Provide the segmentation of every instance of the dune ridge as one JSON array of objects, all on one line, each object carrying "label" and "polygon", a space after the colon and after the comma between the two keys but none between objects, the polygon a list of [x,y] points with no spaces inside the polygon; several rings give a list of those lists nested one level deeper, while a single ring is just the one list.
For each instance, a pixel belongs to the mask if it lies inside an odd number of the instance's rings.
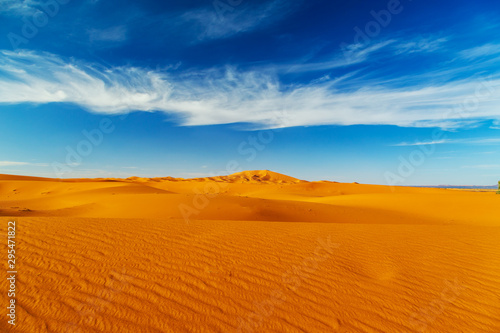
[{"label": "dune ridge", "polygon": [[1,174],[0,175],[0,181],[10,180],[23,181],[49,181],[72,182],[113,182],[117,181],[122,182],[127,181],[141,183],[147,182],[176,181],[203,181],[226,182],[237,182],[242,183],[246,182],[253,183],[291,183],[308,182],[306,181],[268,170],[249,170],[235,173],[225,176],[202,177],[192,178],[158,177],[146,178],[148,177],[142,177],[114,178],[71,178],[65,179],[37,177]]}]

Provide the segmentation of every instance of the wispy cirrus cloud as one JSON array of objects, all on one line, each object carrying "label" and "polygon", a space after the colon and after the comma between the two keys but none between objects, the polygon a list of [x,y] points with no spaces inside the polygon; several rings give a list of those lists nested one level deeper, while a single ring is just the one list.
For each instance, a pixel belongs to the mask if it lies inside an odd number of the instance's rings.
[{"label": "wispy cirrus cloud", "polygon": [[121,42],[127,40],[127,28],[123,25],[119,25],[121,26],[116,26],[104,29],[91,29],[88,31],[90,42]]},{"label": "wispy cirrus cloud", "polygon": [[229,3],[217,1],[212,2],[213,6],[204,7],[184,13],[180,18],[179,24],[188,26],[197,36],[198,41],[213,39],[226,38],[241,33],[251,31],[258,28],[262,28],[274,21],[278,21],[297,8],[299,0],[293,4],[283,0],[275,0],[273,1],[257,4],[250,2],[237,2],[238,5],[233,6]]},{"label": "wispy cirrus cloud", "polygon": [[476,47],[464,50],[460,52],[460,56],[465,59],[472,60],[470,59],[475,59],[484,57],[495,56],[499,56],[500,54],[500,44],[489,43],[487,44]]},{"label": "wispy cirrus cloud", "polygon": [[441,50],[449,39],[446,37],[423,37],[417,36],[403,40],[396,38],[376,40],[365,43],[341,44],[340,48],[341,52],[337,52],[331,55],[330,58],[322,61],[308,61],[304,63],[289,65],[283,65],[278,67],[287,72],[297,73],[323,71],[336,69],[376,60],[379,61],[392,59],[396,56],[402,56],[417,53],[429,53]]},{"label": "wispy cirrus cloud", "polygon": [[400,54],[407,53],[405,54],[424,52],[434,52],[442,49],[444,45],[449,39],[445,37],[438,38],[432,37],[420,37],[412,39],[406,42],[400,43],[396,48],[396,53]]},{"label": "wispy cirrus cloud", "polygon": [[330,59],[324,61],[310,62],[299,64],[275,66],[278,68],[288,73],[293,73],[312,72],[330,70],[358,64],[366,61],[375,53],[395,43],[397,40],[385,40],[370,44],[352,44],[345,47],[342,51],[342,53],[336,53],[332,55]]},{"label": "wispy cirrus cloud", "polygon": [[[242,71],[232,67],[216,68],[202,71],[170,72],[128,66],[103,68],[97,65],[75,60],[69,61],[50,54],[2,51],[0,55],[0,103],[73,103],[93,112],[111,114],[125,113],[133,110],[150,112],[159,111],[178,116],[182,125],[200,125],[223,124],[241,122],[252,123],[264,128],[331,124],[342,125],[367,124],[424,127],[461,127],[480,120],[500,118],[500,76],[490,76],[487,87],[477,79],[465,79],[436,84],[429,82],[412,85],[390,86],[373,84],[367,85],[361,80],[347,89],[339,88],[336,79],[326,76],[321,80],[314,80],[307,83],[284,84],[276,73],[254,70]],[[467,105],[467,97],[475,97],[479,90],[480,94],[472,108]],[[286,110],[286,118],[276,118],[276,113]]]}]

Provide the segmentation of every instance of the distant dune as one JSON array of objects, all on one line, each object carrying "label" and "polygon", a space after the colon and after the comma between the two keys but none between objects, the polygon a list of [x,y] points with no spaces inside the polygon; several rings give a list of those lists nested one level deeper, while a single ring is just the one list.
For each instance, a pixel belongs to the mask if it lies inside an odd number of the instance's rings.
[{"label": "distant dune", "polygon": [[[189,179],[167,177],[157,178],[56,179],[0,175],[0,215],[4,217],[1,226],[4,235],[10,218],[17,221],[19,287],[17,332],[398,332],[500,332],[500,196],[494,193],[408,187],[396,187],[328,182],[309,182],[266,170],[255,170],[224,176]],[[5,320],[1,320],[0,331],[10,330]],[[3,305],[8,301],[4,291],[0,296]],[[3,278],[0,287],[7,291],[7,282]],[[4,254],[7,250],[5,240],[1,245]]]}]

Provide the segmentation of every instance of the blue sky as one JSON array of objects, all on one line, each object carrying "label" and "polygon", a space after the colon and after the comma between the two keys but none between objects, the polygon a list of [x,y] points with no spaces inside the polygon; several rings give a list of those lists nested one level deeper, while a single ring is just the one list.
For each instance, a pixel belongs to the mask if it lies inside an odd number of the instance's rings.
[{"label": "blue sky", "polygon": [[55,177],[163,176],[192,177],[230,173],[235,170],[268,169],[305,179],[399,185],[469,184],[494,185],[500,178],[500,5],[493,1],[336,1],[247,1],[243,0],[155,1],[0,0],[0,173],[22,174]]}]

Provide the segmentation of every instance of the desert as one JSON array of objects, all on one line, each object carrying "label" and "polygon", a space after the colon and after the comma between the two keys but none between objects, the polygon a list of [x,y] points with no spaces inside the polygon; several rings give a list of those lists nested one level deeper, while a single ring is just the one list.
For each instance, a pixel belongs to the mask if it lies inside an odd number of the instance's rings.
[{"label": "desert", "polygon": [[0,249],[4,269],[0,281],[0,333],[500,333],[500,1],[412,0],[349,1],[345,0],[84,0],[0,0],[0,185]]},{"label": "desert", "polygon": [[[17,321],[14,330],[20,332],[399,332],[498,332],[500,325],[500,246],[499,196],[492,192],[481,192],[339,183],[329,181],[309,182],[266,170],[255,170],[224,176],[189,179],[171,178],[58,179],[0,175],[0,207],[2,234],[7,232],[7,221],[16,221],[17,287],[16,307]],[[6,321],[0,321],[2,332],[12,329]],[[1,293],[2,304],[8,304],[7,293]],[[8,281],[4,278],[1,290],[8,290]],[[8,251],[3,241],[2,252]]]}]

